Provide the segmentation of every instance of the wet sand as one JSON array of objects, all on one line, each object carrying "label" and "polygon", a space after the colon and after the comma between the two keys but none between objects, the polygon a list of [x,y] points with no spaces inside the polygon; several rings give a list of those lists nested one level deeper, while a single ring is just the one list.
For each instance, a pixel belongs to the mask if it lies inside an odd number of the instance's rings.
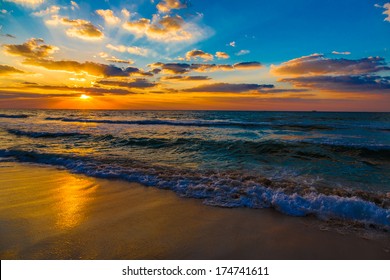
[{"label": "wet sand", "polygon": [[350,233],[336,228],[327,229],[330,224],[311,218],[297,218],[286,216],[269,209],[228,209],[206,206],[199,200],[181,198],[169,191],[148,188],[141,185],[122,181],[97,179],[46,166],[8,162],[0,162],[0,259],[390,259],[390,233],[374,234],[367,232],[363,234]]}]

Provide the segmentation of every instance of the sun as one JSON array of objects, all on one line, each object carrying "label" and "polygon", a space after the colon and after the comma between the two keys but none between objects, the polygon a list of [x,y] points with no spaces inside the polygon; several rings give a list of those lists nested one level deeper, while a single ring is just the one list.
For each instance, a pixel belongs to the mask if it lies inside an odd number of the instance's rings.
[{"label": "sun", "polygon": [[86,100],[90,98],[91,97],[85,94],[82,94],[80,97],[80,99]]}]

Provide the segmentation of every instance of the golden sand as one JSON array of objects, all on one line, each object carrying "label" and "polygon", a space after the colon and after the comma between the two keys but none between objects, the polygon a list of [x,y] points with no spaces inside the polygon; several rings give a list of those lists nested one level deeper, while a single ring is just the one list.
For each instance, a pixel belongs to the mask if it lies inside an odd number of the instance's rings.
[{"label": "golden sand", "polygon": [[227,209],[205,206],[198,200],[181,198],[169,191],[159,190],[128,182],[98,179],[72,173],[52,167],[6,162],[0,162],[0,259],[390,259],[390,236],[363,238],[353,233],[338,233],[337,230],[323,231],[328,224],[309,218],[295,218],[286,216],[271,210],[239,209]]}]

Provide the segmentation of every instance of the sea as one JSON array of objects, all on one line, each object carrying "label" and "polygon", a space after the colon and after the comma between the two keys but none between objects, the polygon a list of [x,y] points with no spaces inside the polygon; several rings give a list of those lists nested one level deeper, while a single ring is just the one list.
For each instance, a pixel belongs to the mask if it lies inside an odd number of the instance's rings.
[{"label": "sea", "polygon": [[85,175],[113,180],[123,180],[140,183],[146,186],[169,190],[182,197],[201,199],[204,204],[220,207],[272,208],[289,216],[313,216],[323,220],[338,220],[386,229],[390,229],[390,113],[289,112],[196,111],[45,110],[0,110],[0,161],[11,161],[52,165]]}]

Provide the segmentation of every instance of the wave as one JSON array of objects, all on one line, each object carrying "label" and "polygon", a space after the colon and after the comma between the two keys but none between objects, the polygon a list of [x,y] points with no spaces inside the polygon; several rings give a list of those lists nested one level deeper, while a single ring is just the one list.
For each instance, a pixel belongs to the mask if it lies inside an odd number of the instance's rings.
[{"label": "wave", "polygon": [[96,177],[112,179],[121,179],[146,185],[171,190],[182,196],[203,199],[204,203],[209,205],[225,207],[273,208],[283,213],[294,216],[301,216],[314,215],[321,219],[336,219],[378,226],[390,230],[390,198],[384,194],[378,194],[361,191],[351,191],[329,188],[322,190],[307,186],[298,185],[287,181],[273,181],[260,176],[247,176],[233,172],[219,173],[183,170],[156,166],[152,166],[135,161],[127,161],[127,165],[118,165],[118,160],[98,159],[91,157],[79,157],[54,154],[47,154],[30,151],[0,149],[0,157],[12,158],[17,161],[49,164],[64,167],[74,172]]},{"label": "wave", "polygon": [[90,134],[74,132],[54,132],[56,133],[48,132],[47,132],[26,131],[14,129],[7,129],[6,131],[11,134],[18,136],[26,136],[32,138],[52,138],[73,137],[87,137],[91,136]]},{"label": "wave", "polygon": [[302,141],[289,141],[271,140],[261,141],[239,140],[217,140],[197,138],[153,138],[137,137],[115,136],[111,134],[93,135],[88,133],[72,132],[51,132],[29,131],[14,129],[6,129],[8,133],[19,136],[23,136],[31,138],[63,138],[72,137],[82,139],[87,139],[93,142],[114,147],[134,146],[152,149],[167,148],[174,148],[184,152],[191,152],[206,151],[210,153],[220,153],[242,157],[246,156],[251,157],[260,157],[268,155],[298,158],[302,160],[322,159],[333,160],[338,160],[340,155],[343,155],[355,158],[359,160],[363,160],[367,158],[385,161],[390,161],[390,147],[386,146],[380,146],[346,145],[334,143],[321,143]]},{"label": "wave", "polygon": [[264,123],[245,122],[225,121],[219,121],[197,120],[182,121],[174,120],[160,120],[156,119],[146,120],[118,120],[96,119],[92,119],[70,118],[55,118],[49,117],[45,120],[60,120],[64,122],[75,122],[98,123],[116,124],[145,125],[160,125],[183,126],[198,126],[202,127],[217,126],[258,126]]},{"label": "wave", "polygon": [[148,120],[121,120],[93,119],[71,118],[47,117],[46,120],[59,120],[65,122],[74,122],[97,123],[117,124],[140,125],[159,125],[182,126],[209,127],[227,127],[256,128],[273,127],[275,128],[297,130],[295,129],[304,130],[310,129],[321,130],[327,130],[334,129],[330,126],[322,125],[290,124],[273,124],[266,122],[255,122],[233,121],[211,120],[190,120],[186,121],[174,120],[160,120],[156,119]]},{"label": "wave", "polygon": [[14,119],[19,118],[28,118],[29,116],[30,115],[22,114],[0,114],[0,118],[10,118]]},{"label": "wave", "polygon": [[266,121],[261,122],[249,121],[236,121],[214,120],[162,120],[156,119],[134,120],[120,120],[98,119],[75,118],[53,117],[48,117],[44,119],[47,120],[68,122],[100,123],[107,124],[144,125],[160,125],[179,126],[202,127],[214,127],[227,128],[231,127],[244,128],[251,128],[266,129],[270,128],[274,129],[300,131],[323,130],[346,129],[352,129],[356,128],[386,131],[390,131],[390,128],[386,126],[371,125],[351,124],[316,124],[312,123],[308,124],[300,123],[278,123]]}]

